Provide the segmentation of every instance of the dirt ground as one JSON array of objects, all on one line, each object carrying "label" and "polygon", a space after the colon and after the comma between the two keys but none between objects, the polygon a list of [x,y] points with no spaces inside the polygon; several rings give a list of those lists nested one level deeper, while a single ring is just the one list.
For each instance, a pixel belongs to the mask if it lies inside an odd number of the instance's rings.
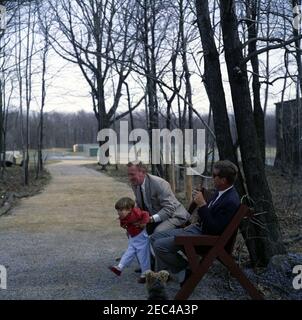
[{"label": "dirt ground", "polygon": [[[126,184],[120,183],[107,176],[81,166],[85,161],[64,161],[48,166],[52,179],[43,192],[32,197],[21,199],[18,205],[6,216],[1,216],[0,233],[0,264],[6,266],[8,273],[8,290],[0,290],[0,299],[46,299],[61,298],[66,299],[73,298],[78,299],[89,298],[93,299],[112,298],[100,293],[107,288],[101,287],[102,276],[116,280],[109,274],[107,267],[125,248],[125,235],[119,228],[114,208],[115,201],[122,196],[132,196],[132,191]],[[84,290],[91,282],[94,278],[94,283],[88,290]],[[109,292],[111,287],[107,285]]]},{"label": "dirt ground", "polygon": [[87,230],[95,231],[109,227],[114,229],[116,224],[114,220],[116,218],[114,210],[114,202],[121,196],[125,195],[132,196],[131,190],[127,185],[119,183],[107,176],[88,169],[81,166],[88,161],[74,160],[67,160],[53,164],[47,167],[52,177],[51,183],[45,187],[44,192],[33,197],[21,200],[20,204],[12,211],[10,215],[1,218],[0,231],[7,230],[22,230],[30,232],[41,232],[53,230]]},{"label": "dirt ground", "polygon": [[[113,206],[116,200],[123,196],[133,196],[131,188],[125,182],[120,182],[106,175],[87,168],[83,166],[87,161],[64,161],[48,166],[52,179],[43,192],[32,197],[21,199],[18,205],[9,214],[0,218],[0,265],[4,265],[7,270],[7,289],[0,290],[0,299],[56,299],[145,300],[147,295],[145,286],[136,282],[138,276],[133,270],[138,267],[136,260],[130,268],[125,269],[121,277],[117,277],[108,270],[108,266],[114,263],[116,258],[121,256],[127,246],[127,239],[125,233],[119,226]],[[210,275],[205,278],[192,295],[192,299],[248,299],[244,291],[240,289],[230,293],[219,276],[214,279]],[[178,283],[171,283],[167,289],[169,298],[173,298],[179,287]],[[228,274],[219,266],[215,266],[212,274],[218,273],[225,276]]]},{"label": "dirt ground", "polygon": [[[125,233],[119,226],[114,208],[115,201],[122,196],[133,196],[131,188],[126,184],[124,179],[115,179],[109,176],[86,167],[93,164],[93,161],[81,160],[65,160],[48,166],[52,179],[43,192],[29,198],[21,199],[18,205],[9,214],[0,218],[0,265],[7,267],[8,281],[7,290],[0,290],[0,299],[110,299],[116,300],[125,299],[146,299],[146,290],[144,286],[136,283],[137,275],[132,271],[137,267],[137,263],[125,270],[120,278],[108,271],[108,266],[115,262],[115,258],[120,257],[128,245]],[[216,263],[195,290],[191,299],[248,299],[247,295],[234,279],[230,278],[224,267]],[[168,287],[168,296],[172,299],[179,285],[172,282]],[[300,226],[302,220],[298,219],[294,221]]]},{"label": "dirt ground", "polygon": [[[21,199],[18,205],[9,214],[0,218],[0,265],[6,266],[8,278],[6,290],[0,290],[0,299],[88,299],[115,300],[128,299],[135,300],[148,298],[145,286],[136,282],[138,276],[133,270],[138,266],[136,260],[130,268],[125,269],[121,277],[117,277],[108,270],[108,266],[114,263],[116,258],[121,256],[127,246],[127,239],[125,233],[119,226],[113,206],[116,200],[123,196],[133,196],[131,188],[125,183],[118,181],[107,175],[85,167],[87,161],[71,161],[66,160],[48,166],[52,179],[43,192],[32,197]],[[232,292],[221,278],[214,275],[218,273],[223,276],[227,276],[227,272],[220,266],[214,266],[212,273],[205,277],[193,294],[191,299],[248,299],[241,287]],[[169,299],[173,298],[179,287],[178,283],[170,283],[167,289]]]}]

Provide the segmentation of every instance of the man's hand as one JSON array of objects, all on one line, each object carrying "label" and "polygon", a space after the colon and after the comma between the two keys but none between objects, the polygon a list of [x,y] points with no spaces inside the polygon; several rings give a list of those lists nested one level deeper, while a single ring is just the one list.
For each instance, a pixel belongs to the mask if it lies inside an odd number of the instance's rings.
[{"label": "man's hand", "polygon": [[143,229],[145,228],[148,223],[153,223],[154,221],[151,215],[149,218],[149,220],[146,224],[146,221],[145,223],[141,222],[135,222],[134,224],[135,226],[140,228]]},{"label": "man's hand", "polygon": [[195,191],[194,197],[193,199],[195,203],[196,203],[198,207],[201,207],[206,205],[206,202],[202,193],[203,192],[198,191],[196,193]]},{"label": "man's hand", "polygon": [[150,215],[148,223],[154,223],[155,222],[153,217],[151,216]]},{"label": "man's hand", "polygon": [[139,229],[144,229],[146,227],[146,223],[139,222],[135,222],[137,223],[134,223],[134,226],[141,228]]}]

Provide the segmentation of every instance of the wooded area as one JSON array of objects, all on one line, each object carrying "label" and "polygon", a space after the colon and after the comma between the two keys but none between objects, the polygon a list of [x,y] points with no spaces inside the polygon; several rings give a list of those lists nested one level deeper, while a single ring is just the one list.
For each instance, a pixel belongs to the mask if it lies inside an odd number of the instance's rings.
[{"label": "wooded area", "polygon": [[[128,119],[130,131],[135,128],[147,128],[152,142],[151,130],[161,128],[174,129],[205,128],[208,142],[205,163],[212,163],[214,150],[218,149],[219,159],[228,159],[241,166],[240,178],[236,186],[239,192],[258,213],[256,222],[241,227],[253,264],[259,266],[266,266],[272,256],[286,252],[281,237],[280,229],[265,171],[266,147],[275,145],[274,116],[268,113],[269,104],[280,102],[283,109],[291,93],[296,103],[292,105],[293,110],[289,120],[285,117],[281,121],[291,121],[290,128],[291,146],[278,150],[284,154],[290,154],[280,168],[292,177],[301,175],[302,164],[301,121],[301,79],[302,75],[300,22],[299,27],[294,23],[301,14],[300,0],[285,1],[281,0],[179,0],[175,1],[143,0],[61,0],[33,1],[0,1],[6,9],[6,23],[0,31],[1,76],[0,81],[0,161],[4,171],[5,149],[22,149],[23,156],[24,184],[29,182],[29,148],[38,150],[37,177],[43,169],[42,150],[47,147],[71,147],[76,143],[94,143],[99,130],[106,128],[117,129],[120,119]],[[90,88],[91,108],[95,119],[87,111],[73,114],[45,113],[48,87],[56,80],[56,75],[50,74],[49,57],[50,53],[78,68]],[[169,178],[169,166],[152,165],[152,172]],[[201,88],[205,89],[206,95],[196,100]],[[34,102],[40,110],[32,110]],[[204,111],[204,105],[209,105],[208,110]],[[269,95],[274,87],[274,96]]]}]

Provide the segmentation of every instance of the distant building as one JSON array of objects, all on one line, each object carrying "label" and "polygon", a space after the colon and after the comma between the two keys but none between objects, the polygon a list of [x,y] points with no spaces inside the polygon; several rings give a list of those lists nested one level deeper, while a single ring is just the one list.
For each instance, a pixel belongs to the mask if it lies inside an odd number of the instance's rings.
[{"label": "distant building", "polygon": [[10,166],[14,164],[22,165],[22,159],[23,159],[22,155],[20,151],[6,151],[4,157],[4,153],[1,154],[0,161],[2,165],[2,161],[5,157],[5,164],[6,166]]},{"label": "distant building", "polygon": [[99,146],[98,144],[77,144],[73,145],[73,152],[82,152],[87,156],[92,157],[96,157],[98,152]]},{"label": "distant building", "polygon": [[81,144],[77,144],[73,145],[73,152],[83,152],[83,145]]}]

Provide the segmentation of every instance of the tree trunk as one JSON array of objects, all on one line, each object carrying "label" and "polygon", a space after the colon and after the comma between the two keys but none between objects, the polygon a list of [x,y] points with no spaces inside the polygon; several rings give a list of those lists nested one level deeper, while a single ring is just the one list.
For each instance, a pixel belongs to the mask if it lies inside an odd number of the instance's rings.
[{"label": "tree trunk", "polygon": [[[267,107],[268,103],[269,91],[269,87],[270,63],[270,54],[269,49],[266,53],[265,71],[266,83],[264,101],[264,108],[263,106],[264,114],[264,118],[266,115]],[[270,36],[271,30],[271,25],[270,14],[267,14],[266,19],[266,36],[267,38]],[[271,11],[271,0],[268,0],[267,6],[267,10],[270,11]],[[284,38],[285,40],[286,29],[285,25],[286,23],[285,18],[284,21]],[[283,13],[285,16],[285,9],[283,4]]]},{"label": "tree trunk", "polygon": [[27,31],[26,40],[26,50],[25,73],[25,86],[26,108],[26,116],[25,139],[25,148],[24,171],[24,184],[27,185],[29,184],[29,159],[30,161],[29,152],[30,141],[29,114],[32,97],[32,59],[34,48],[34,40],[35,38],[32,29],[35,23],[35,12],[33,8],[31,3],[29,4],[28,13]]},{"label": "tree trunk", "polygon": [[45,46],[43,51],[42,62],[42,74],[41,95],[41,101],[40,116],[38,137],[38,158],[37,173],[37,177],[42,170],[43,172],[43,149],[44,127],[44,109],[46,97],[46,66],[47,58],[49,46],[48,32],[47,28],[44,35],[45,39]]},{"label": "tree trunk", "polygon": [[[213,113],[213,119],[217,146],[219,154],[219,158],[224,160],[227,159],[238,165],[238,161],[233,144],[227,111],[226,103],[223,86],[220,66],[219,55],[216,47],[213,30],[211,24],[208,5],[208,0],[196,0],[197,21],[204,53],[204,81],[206,90]],[[239,193],[244,196],[245,192],[242,176],[240,173],[236,187]]]},{"label": "tree trunk", "polygon": [[182,64],[184,72],[185,84],[185,89],[186,87],[185,94],[185,103],[187,107],[188,105],[188,128],[191,129],[193,128],[193,120],[192,99],[192,90],[190,78],[190,72],[187,60],[187,39],[185,35],[184,24],[185,24],[184,17],[184,11],[183,0],[179,0],[179,28],[181,44],[181,48]]},{"label": "tree trunk", "polygon": [[[292,141],[294,142],[292,146],[292,154],[293,158],[292,165],[292,174],[297,175],[301,174],[300,169],[301,171],[302,165],[302,149],[300,140],[302,130],[301,125],[302,120],[301,111],[302,110],[301,106],[301,102],[300,98],[302,93],[302,72],[301,49],[301,40],[297,39],[295,42],[295,56],[297,64],[298,73],[297,80],[297,87],[296,102],[293,106],[292,117],[291,122],[292,124],[291,129]],[[301,0],[292,0],[292,7],[299,6],[301,9]],[[293,27],[293,36],[298,38],[299,34],[299,30]]]},{"label": "tree trunk", "polygon": [[0,168],[4,167],[5,163],[5,157],[4,140],[4,112],[2,96],[2,82],[0,79]]},{"label": "tree trunk", "polygon": [[[259,69],[259,62],[258,55],[254,55],[251,60],[251,63],[253,71],[252,82],[253,94],[254,118],[258,139],[261,154],[264,165],[265,163],[265,136],[264,113],[261,105],[260,92]],[[257,15],[257,4],[260,0],[248,0],[246,4],[246,14],[247,18],[246,22],[248,29],[248,40],[257,38],[258,32],[256,22],[259,18]],[[248,54],[251,54],[257,50],[257,41],[251,41],[248,46]]]},{"label": "tree trunk", "polygon": [[225,55],[232,96],[234,111],[243,166],[249,195],[253,202],[254,208],[259,215],[257,217],[257,224],[251,223],[249,227],[246,231],[247,243],[253,264],[256,265],[266,266],[272,256],[284,253],[285,249],[281,239],[281,233],[277,217],[275,213],[270,190],[267,182],[254,121],[247,74],[246,65],[241,63],[243,62],[242,48],[237,29],[238,23],[235,11],[235,5],[233,0],[220,0],[221,18]]},{"label": "tree trunk", "polygon": [[[144,45],[144,53],[146,78],[146,87],[148,99],[148,106],[149,116],[148,126],[149,136],[150,150],[152,155],[152,129],[159,129],[158,106],[157,96],[156,73],[156,61],[155,52],[156,48],[155,39],[156,17],[157,17],[155,5],[155,1],[149,1],[144,0],[143,32],[142,30]],[[153,164],[153,162],[151,166],[152,170],[152,174],[163,176],[163,172],[161,164]],[[149,37],[151,38],[151,42],[149,41]]]},{"label": "tree trunk", "polygon": [[[285,151],[284,134],[283,123],[282,118],[283,120],[284,101],[285,93],[287,85],[287,78],[285,75],[284,81],[281,98],[280,106],[276,105],[275,119],[276,123],[276,154],[274,163],[274,167],[284,172],[287,172],[287,165],[285,168],[285,158],[286,156]],[[288,62],[288,55],[285,61],[287,65]]]}]

